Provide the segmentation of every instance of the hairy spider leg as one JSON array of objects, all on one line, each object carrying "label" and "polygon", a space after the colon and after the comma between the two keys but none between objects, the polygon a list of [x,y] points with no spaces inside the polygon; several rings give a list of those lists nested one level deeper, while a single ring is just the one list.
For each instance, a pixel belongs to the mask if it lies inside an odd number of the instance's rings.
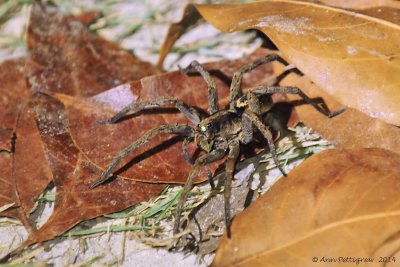
[{"label": "hairy spider leg", "polygon": [[176,208],[175,221],[173,229],[173,233],[176,234],[179,232],[180,224],[180,219],[182,212],[182,210],[188,194],[193,186],[193,181],[199,174],[202,166],[217,161],[221,159],[226,155],[226,151],[222,149],[216,149],[205,155],[197,159],[190,172],[181,194],[179,198],[178,203]]},{"label": "hairy spider leg", "polygon": [[122,151],[106,169],[103,173],[99,180],[93,183],[90,187],[92,189],[105,182],[109,180],[112,176],[111,174],[113,169],[121,162],[121,160],[134,151],[141,147],[147,143],[153,138],[159,134],[163,133],[172,134],[178,134],[188,136],[194,136],[194,131],[190,126],[181,124],[165,124],[167,125],[162,125],[154,128],[148,131],[138,139],[131,144]]},{"label": "hairy spider leg", "polygon": [[[198,71],[205,81],[207,85],[208,89],[208,110],[210,115],[214,114],[214,113],[218,112],[218,98],[217,87],[210,74],[198,61],[194,60],[187,66],[188,67],[182,68],[179,66],[181,73],[186,74],[192,69],[194,69]],[[215,184],[212,175],[211,170],[209,165],[206,165],[207,176],[209,184],[210,184],[211,188],[215,188]]]},{"label": "hairy spider leg", "polygon": [[[187,162],[191,165],[195,164],[188,150],[188,147],[189,143],[193,141],[193,137],[188,137],[186,138],[185,138],[182,144],[182,148],[184,157]],[[208,164],[204,167],[206,168],[207,178],[210,185],[213,190],[215,188],[215,184],[213,178],[210,165]]]},{"label": "hairy spider leg", "polygon": [[293,87],[287,86],[286,87],[259,85],[261,86],[254,87],[248,90],[252,94],[264,95],[266,94],[281,93],[296,94],[300,96],[305,102],[309,104],[321,113],[330,118],[340,114],[345,111],[345,109],[341,109],[333,112],[327,111],[329,110],[324,109],[310,98],[297,87]]},{"label": "hairy spider leg", "polygon": [[224,201],[225,219],[225,223],[227,231],[227,235],[229,239],[231,236],[231,232],[230,228],[231,224],[231,208],[230,201],[232,185],[233,175],[235,170],[236,162],[238,158],[240,150],[239,142],[236,140],[232,140],[229,144],[229,153],[227,158],[225,170],[224,193]]},{"label": "hairy spider leg", "polygon": [[194,163],[192,158],[189,152],[188,147],[189,143],[193,141],[194,138],[192,137],[186,137],[183,141],[182,145],[182,149],[185,160],[191,165],[195,164]]},{"label": "hairy spider leg", "polygon": [[242,96],[243,94],[241,87],[242,79],[244,74],[253,70],[259,66],[276,60],[284,64],[284,65],[288,65],[287,64],[279,55],[275,54],[271,54],[266,56],[251,63],[247,64],[243,66],[237,71],[235,72],[233,76],[232,81],[230,88],[230,109],[233,110],[235,109],[236,100]]},{"label": "hairy spider leg", "polygon": [[242,136],[241,141],[243,144],[247,144],[251,142],[253,139],[253,124],[251,120],[246,114],[247,113],[243,113],[241,118],[242,120]]},{"label": "hairy spider leg", "polygon": [[209,164],[208,164],[205,166],[206,170],[207,178],[210,185],[212,189],[215,189],[215,185],[212,173],[211,168]]},{"label": "hairy spider leg", "polygon": [[252,122],[255,127],[259,130],[267,141],[273,160],[275,164],[280,171],[284,176],[288,176],[287,175],[284,171],[280,165],[277,155],[272,135],[271,131],[268,128],[261,120],[258,115],[253,112],[249,109],[246,109],[244,114],[242,115],[244,116],[248,116],[248,117]]},{"label": "hairy spider leg", "polygon": [[217,87],[215,83],[212,79],[210,74],[198,61],[194,60],[187,67],[183,68],[179,67],[181,72],[181,73],[186,74],[193,68],[197,70],[201,75],[205,81],[207,85],[208,89],[208,110],[210,115],[214,114],[215,113],[219,110],[218,107],[218,100]]},{"label": "hairy spider leg", "polygon": [[111,118],[107,120],[100,120],[96,122],[103,124],[111,124],[116,122],[129,113],[135,113],[146,109],[157,108],[167,104],[173,104],[179,111],[183,113],[186,118],[190,120],[193,124],[197,125],[200,121],[200,116],[198,112],[193,108],[187,104],[181,99],[168,96],[164,96],[153,100],[142,101],[138,102],[133,102],[127,106]]}]

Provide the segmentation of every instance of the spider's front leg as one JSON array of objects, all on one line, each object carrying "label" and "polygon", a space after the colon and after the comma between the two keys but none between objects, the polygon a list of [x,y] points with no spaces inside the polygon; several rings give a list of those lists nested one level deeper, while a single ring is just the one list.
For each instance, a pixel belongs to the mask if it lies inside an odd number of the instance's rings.
[{"label": "spider's front leg", "polygon": [[188,177],[178,201],[177,207],[176,208],[175,221],[173,229],[173,233],[176,234],[179,232],[180,224],[180,219],[182,212],[182,210],[188,194],[193,186],[193,181],[199,174],[202,166],[217,161],[221,159],[226,155],[226,151],[222,149],[216,149],[201,157],[196,161],[191,170]]},{"label": "spider's front leg", "polygon": [[166,125],[162,125],[158,127],[152,129],[148,131],[138,139],[131,144],[122,151],[106,169],[103,173],[99,180],[93,183],[90,187],[92,189],[105,182],[109,180],[112,176],[111,174],[113,170],[121,161],[124,158],[134,151],[141,147],[147,143],[157,135],[162,133],[173,134],[178,134],[190,137],[194,135],[193,129],[189,126],[181,124],[168,124]]},{"label": "spider's front leg", "polygon": [[198,112],[193,108],[180,99],[168,96],[165,96],[152,100],[136,102],[133,102],[127,106],[111,118],[106,120],[101,120],[97,123],[108,124],[115,123],[125,116],[129,113],[135,113],[147,109],[158,108],[165,105],[170,104],[174,105],[179,111],[195,125],[197,125],[200,121],[200,116]]}]

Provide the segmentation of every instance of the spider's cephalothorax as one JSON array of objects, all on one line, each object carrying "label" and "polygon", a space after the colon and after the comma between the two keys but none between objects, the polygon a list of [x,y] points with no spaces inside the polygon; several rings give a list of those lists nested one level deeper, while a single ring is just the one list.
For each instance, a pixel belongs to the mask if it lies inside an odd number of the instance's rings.
[{"label": "spider's cephalothorax", "polygon": [[228,110],[223,110],[217,112],[206,118],[200,121],[198,125],[195,129],[194,139],[197,145],[203,150],[207,152],[218,149],[228,150],[228,142],[235,140],[239,141],[239,136],[242,130],[241,119],[238,113]]},{"label": "spider's cephalothorax", "polygon": [[[112,118],[100,123],[114,123],[129,113],[134,113],[146,109],[162,106],[166,104],[172,104],[195,125],[193,127],[182,124],[169,124],[159,126],[148,131],[129,146],[123,150],[107,168],[100,179],[91,185],[91,189],[110,179],[113,170],[121,161],[126,156],[146,143],[160,133],[178,134],[185,137],[183,144],[183,153],[187,161],[193,165],[177,205],[174,229],[174,233],[179,232],[181,213],[188,193],[193,185],[193,181],[199,174],[202,167],[222,159],[226,156],[224,189],[225,209],[225,223],[227,227],[227,235],[230,236],[230,205],[231,185],[235,167],[240,151],[240,144],[249,144],[253,139],[253,133],[258,130],[266,140],[273,159],[280,171],[286,176],[278,161],[272,136],[268,126],[262,122],[261,116],[270,109],[269,96],[274,93],[281,93],[298,94],[306,102],[325,115],[331,117],[344,111],[330,112],[325,110],[315,103],[297,87],[282,87],[261,85],[251,88],[244,95],[241,89],[241,82],[243,74],[252,70],[262,64],[276,60],[283,61],[278,55],[270,55],[242,67],[234,74],[230,88],[230,100],[228,109],[218,110],[217,88],[210,75],[197,61],[193,61],[189,66],[181,71],[186,73],[194,68],[202,75],[208,86],[208,107],[209,115],[201,117],[197,110],[177,98],[167,96],[151,100],[131,103]],[[187,145],[192,139],[205,153],[193,163],[187,150]]]}]

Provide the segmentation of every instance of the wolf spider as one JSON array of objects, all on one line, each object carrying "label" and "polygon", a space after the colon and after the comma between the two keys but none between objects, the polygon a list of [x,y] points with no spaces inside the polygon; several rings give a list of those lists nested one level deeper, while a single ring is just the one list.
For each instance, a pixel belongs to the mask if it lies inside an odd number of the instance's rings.
[{"label": "wolf spider", "polygon": [[[297,87],[282,87],[262,85],[251,88],[244,95],[241,89],[241,83],[243,75],[261,65],[276,60],[285,63],[278,55],[272,54],[243,66],[234,74],[230,88],[229,109],[218,110],[217,88],[208,71],[203,68],[197,61],[193,61],[190,65],[180,71],[186,75],[193,68],[199,72],[206,82],[208,87],[208,107],[209,115],[201,116],[198,111],[181,100],[177,98],[166,96],[155,99],[130,104],[110,119],[99,123],[115,123],[129,113],[135,113],[147,109],[172,104],[188,119],[196,126],[192,127],[182,124],[167,124],[156,127],[148,131],[121,152],[107,168],[99,179],[90,186],[93,188],[109,180],[112,176],[112,171],[121,161],[126,156],[148,142],[158,134],[162,133],[175,134],[184,136],[183,149],[185,159],[193,165],[177,205],[173,230],[174,234],[178,233],[180,226],[180,218],[187,195],[192,188],[194,178],[198,176],[202,167],[227,157],[225,169],[224,194],[224,203],[225,221],[228,238],[230,234],[230,225],[231,221],[230,206],[231,185],[236,163],[240,153],[240,144],[247,144],[253,141],[253,134],[257,129],[266,140],[273,159],[282,174],[286,176],[278,161],[272,135],[267,125],[262,122],[261,115],[270,109],[260,100],[264,96],[279,93],[297,94],[307,103],[326,116],[332,117],[344,111],[330,112],[322,108],[314,102]],[[205,153],[192,164],[187,148],[188,143],[194,141]],[[213,181],[209,176],[209,181],[213,188]]]}]

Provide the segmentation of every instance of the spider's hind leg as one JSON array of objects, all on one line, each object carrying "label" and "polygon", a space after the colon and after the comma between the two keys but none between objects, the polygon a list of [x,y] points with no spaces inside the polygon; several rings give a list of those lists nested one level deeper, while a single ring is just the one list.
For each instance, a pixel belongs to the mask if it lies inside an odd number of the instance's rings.
[{"label": "spider's hind leg", "polygon": [[241,89],[241,85],[242,79],[244,74],[249,72],[262,65],[271,62],[276,61],[276,60],[284,64],[288,64],[278,55],[276,54],[272,54],[264,57],[241,67],[238,71],[235,72],[233,76],[232,81],[230,88],[230,109],[235,109],[236,100],[240,97],[241,97],[243,93]]},{"label": "spider's hind leg", "polygon": [[248,118],[252,123],[261,133],[267,141],[271,154],[273,160],[275,164],[282,174],[285,176],[287,175],[280,165],[277,154],[273,139],[272,134],[268,127],[264,124],[258,116],[258,115],[251,111],[248,108],[242,116],[247,116]]},{"label": "spider's hind leg", "polygon": [[218,100],[217,87],[215,83],[212,79],[210,74],[198,61],[194,60],[187,67],[183,68],[179,67],[181,72],[186,75],[190,70],[194,68],[195,69],[199,72],[205,81],[207,85],[208,89],[208,109],[210,114],[214,114],[215,113],[219,110],[218,107]]}]

